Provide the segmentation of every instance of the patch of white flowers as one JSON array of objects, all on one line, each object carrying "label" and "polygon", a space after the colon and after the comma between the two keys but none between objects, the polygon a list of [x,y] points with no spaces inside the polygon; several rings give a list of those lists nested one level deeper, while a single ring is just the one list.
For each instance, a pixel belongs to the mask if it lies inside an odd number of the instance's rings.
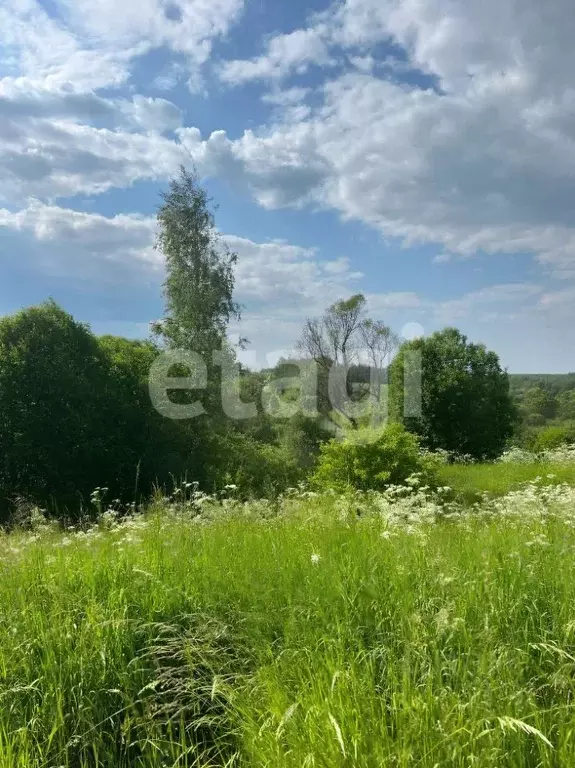
[{"label": "patch of white flowers", "polygon": [[498,460],[499,463],[522,464],[570,464],[575,463],[575,445],[564,445],[559,447],[545,451],[541,453],[535,453],[518,447],[514,447],[505,452]]},{"label": "patch of white flowers", "polygon": [[[47,519],[44,512],[36,507],[27,509],[26,528],[10,534],[0,531],[0,568],[21,556],[32,543],[39,542],[50,547],[55,556],[66,559],[76,549],[111,544],[121,556],[125,547],[136,548],[146,533],[159,534],[172,528],[174,521],[178,521],[178,531],[189,529],[191,535],[200,527],[231,518],[267,524],[284,519],[298,519],[306,522],[336,519],[347,525],[360,525],[374,521],[379,523],[381,540],[394,538],[400,531],[416,535],[424,541],[426,528],[441,521],[466,525],[477,519],[514,521],[523,523],[531,521],[545,522],[552,518],[559,518],[575,529],[575,488],[565,484],[547,484],[555,478],[542,470],[542,476],[499,498],[492,498],[487,495],[471,507],[457,500],[449,487],[432,488],[424,484],[421,475],[413,475],[402,485],[388,487],[384,492],[354,492],[339,494],[334,491],[314,492],[302,485],[290,489],[274,500],[267,499],[244,501],[238,498],[237,487],[229,485],[219,494],[205,494],[196,483],[185,483],[168,496],[158,496],[146,510],[138,510],[134,504],[122,509],[118,500],[104,505],[105,488],[95,490],[92,501],[99,511],[96,522],[63,529]],[[546,454],[546,460],[556,463],[575,462],[575,448],[565,447]],[[534,454],[514,449],[502,457],[500,461],[531,462]],[[545,547],[544,537],[532,538],[531,547]],[[320,556],[313,553],[310,561],[317,565]],[[444,455],[437,460],[448,460]]]}]

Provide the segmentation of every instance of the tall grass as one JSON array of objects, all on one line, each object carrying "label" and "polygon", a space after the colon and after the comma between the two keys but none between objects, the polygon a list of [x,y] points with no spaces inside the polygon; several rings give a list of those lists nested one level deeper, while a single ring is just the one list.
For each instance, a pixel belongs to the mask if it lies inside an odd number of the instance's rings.
[{"label": "tall grass", "polygon": [[533,463],[496,463],[474,464],[447,464],[439,467],[439,478],[442,483],[449,486],[467,502],[477,501],[485,493],[494,496],[502,496],[521,487],[521,485],[535,481],[544,485],[556,485],[564,483],[575,485],[575,462],[563,463],[543,461],[538,461]]},{"label": "tall grass", "polygon": [[0,540],[0,766],[86,768],[96,766],[261,766],[265,768],[419,766],[566,766],[575,764],[575,513],[568,488],[549,495],[535,488],[474,516],[403,491],[346,498],[300,494],[274,503],[205,505],[199,517],[196,504],[182,510],[161,506],[121,524],[104,523],[88,531],[15,533]]}]

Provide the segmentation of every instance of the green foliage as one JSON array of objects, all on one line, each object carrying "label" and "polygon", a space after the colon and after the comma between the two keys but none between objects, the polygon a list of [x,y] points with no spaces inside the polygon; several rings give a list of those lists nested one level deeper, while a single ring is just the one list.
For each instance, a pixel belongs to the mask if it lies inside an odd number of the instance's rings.
[{"label": "green foliage", "polygon": [[575,463],[554,463],[537,461],[533,463],[494,463],[472,464],[446,464],[438,468],[438,481],[441,485],[450,487],[456,496],[460,497],[467,503],[477,503],[486,494],[495,497],[500,497],[518,489],[524,484],[536,481],[542,485],[557,485],[563,483],[575,486]]},{"label": "green foliage", "polygon": [[[264,766],[268,768],[340,768],[418,767],[553,768],[573,766],[575,674],[573,606],[575,602],[575,533],[572,516],[468,516],[462,521],[415,523],[391,525],[381,509],[381,500],[299,496],[281,500],[273,517],[273,505],[227,503],[202,519],[158,506],[157,513],[85,531],[19,533],[0,538],[2,621],[0,625],[0,765],[10,768],[68,767],[73,768],[200,768]],[[357,503],[365,513],[356,519]]]},{"label": "green foliage", "polygon": [[194,481],[205,484],[207,475],[207,465],[211,459],[209,449],[209,429],[205,421],[196,420],[183,423],[166,419],[156,412],[150,401],[148,381],[150,368],[160,351],[156,345],[150,341],[132,340],[105,335],[97,340],[108,360],[117,389],[122,411],[116,426],[138,457],[138,488],[133,485],[124,486],[119,493],[133,501],[149,494],[153,486],[170,487],[176,478],[192,477]]},{"label": "green foliage", "polygon": [[528,414],[532,414],[540,416],[545,420],[553,418],[557,410],[557,402],[553,393],[540,387],[529,388],[524,394],[521,403],[522,408]]},{"label": "green foliage", "polygon": [[226,486],[234,486],[238,494],[244,498],[270,498],[296,485],[302,478],[302,473],[295,460],[286,450],[277,445],[261,443],[249,435],[235,430],[229,430],[222,434],[214,436],[210,452],[213,457],[213,461],[208,473],[210,486],[214,489],[222,489]]},{"label": "green foliage", "polygon": [[575,421],[575,390],[568,390],[559,394],[557,398],[557,417],[563,421]]},{"label": "green foliage", "polygon": [[566,391],[575,389],[575,373],[569,373],[565,374],[510,374],[510,383],[513,394],[521,396],[527,390],[534,387],[540,387],[557,395]]},{"label": "green foliage", "polygon": [[297,414],[277,428],[279,444],[293,463],[303,471],[307,472],[313,468],[317,460],[322,445],[331,438],[332,434],[324,429],[320,420],[306,417],[302,414]]},{"label": "green foliage", "polygon": [[230,319],[239,317],[239,306],[233,301],[234,277],[233,269],[238,257],[229,250],[220,237],[210,208],[207,194],[194,175],[189,173],[182,166],[179,178],[171,181],[169,191],[163,195],[163,203],[158,212],[159,235],[157,247],[165,257],[167,276],[164,288],[167,306],[164,318],[154,327],[170,347],[187,349],[204,355],[206,364],[210,364],[212,352],[221,348]]},{"label": "green foliage", "polygon": [[317,468],[312,479],[315,486],[324,490],[332,489],[341,492],[352,489],[361,490],[382,490],[388,486],[403,483],[407,478],[415,473],[423,473],[426,480],[431,479],[432,469],[430,461],[420,454],[418,438],[408,432],[400,424],[392,424],[382,428],[363,429],[346,432],[344,439],[334,439],[322,445]]},{"label": "green foliage", "polygon": [[6,505],[17,497],[25,497],[40,503],[62,503],[77,506],[98,485],[107,485],[113,493],[126,486],[134,487],[138,470],[139,452],[138,429],[141,419],[135,408],[125,408],[127,392],[132,386],[116,377],[106,354],[86,327],[76,322],[53,302],[48,302],[0,320],[0,444],[2,448],[2,460],[0,464],[0,504]]},{"label": "green foliage", "polygon": [[22,500],[48,508],[53,515],[70,518],[86,513],[90,505],[90,495],[96,487],[107,487],[106,500],[119,499],[125,503],[134,502],[150,494],[154,485],[167,486],[173,483],[173,477],[193,476],[194,481],[206,482],[205,465],[210,459],[206,426],[202,424],[181,424],[162,418],[151,406],[147,383],[148,369],[159,351],[150,342],[134,341],[108,336],[99,339],[50,300],[0,321],[0,445],[3,451],[0,466],[0,512],[5,519]]},{"label": "green foliage", "polygon": [[516,439],[519,444],[532,450],[538,445],[539,436],[548,427],[565,429],[565,440],[575,438],[575,374],[538,375],[510,375],[511,390],[516,403],[521,420],[516,432]]},{"label": "green foliage", "polygon": [[575,434],[573,428],[563,425],[548,426],[541,430],[536,434],[530,448],[536,453],[540,453],[557,448],[564,444],[574,442],[575,440]]},{"label": "green foliage", "polygon": [[[390,410],[393,418],[404,423],[409,430],[421,436],[424,445],[431,450],[443,449],[453,453],[469,455],[477,459],[495,458],[501,454],[513,432],[517,414],[509,390],[508,374],[501,368],[498,356],[481,345],[469,343],[466,337],[453,327],[429,336],[403,344],[390,369]],[[406,415],[406,387],[409,392],[409,383],[405,373],[414,365],[421,381],[421,416]]]}]

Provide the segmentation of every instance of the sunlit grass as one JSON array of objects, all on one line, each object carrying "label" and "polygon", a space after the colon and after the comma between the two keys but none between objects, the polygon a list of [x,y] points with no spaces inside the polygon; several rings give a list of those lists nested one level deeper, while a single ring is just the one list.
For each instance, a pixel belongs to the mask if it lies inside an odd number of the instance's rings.
[{"label": "sunlit grass", "polygon": [[467,465],[463,464],[449,464],[441,466],[439,470],[440,483],[451,486],[456,493],[460,494],[467,500],[475,501],[484,492],[498,497],[518,488],[523,484],[534,481],[538,477],[541,484],[556,485],[563,483],[575,485],[575,463],[562,463],[541,461],[534,463],[496,463]]},{"label": "sunlit grass", "polygon": [[265,766],[271,768],[314,766],[565,766],[574,764],[575,709],[575,510],[567,488],[550,497],[535,489],[486,514],[461,514],[452,507],[441,521],[441,506],[412,491],[413,500],[370,495],[347,498],[296,494],[293,499],[219,507],[206,500],[201,518],[196,505],[182,510],[166,504],[124,524],[78,532],[14,533],[0,540],[1,581],[0,666],[0,765],[26,767],[159,766]]}]

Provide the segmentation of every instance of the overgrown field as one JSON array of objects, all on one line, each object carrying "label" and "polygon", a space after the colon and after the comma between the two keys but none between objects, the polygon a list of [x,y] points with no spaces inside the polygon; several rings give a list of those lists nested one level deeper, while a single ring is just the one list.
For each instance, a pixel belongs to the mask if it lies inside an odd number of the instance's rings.
[{"label": "overgrown field", "polygon": [[182,502],[183,492],[122,523],[106,512],[97,526],[62,532],[36,522],[35,531],[5,535],[0,541],[0,765],[13,767],[164,766],[300,768],[315,766],[466,766],[570,766],[575,759],[575,489],[533,484],[502,499],[468,510],[417,489],[415,480],[411,489],[392,489],[385,494],[315,495],[299,491],[273,502],[216,502],[197,493]]},{"label": "overgrown field", "polygon": [[526,483],[535,482],[545,485],[569,484],[575,486],[575,461],[560,463],[548,461],[541,461],[532,463],[523,463],[449,464],[440,467],[439,472],[440,481],[445,485],[449,486],[468,503],[478,501],[484,493],[494,496],[502,496],[519,488]]}]

